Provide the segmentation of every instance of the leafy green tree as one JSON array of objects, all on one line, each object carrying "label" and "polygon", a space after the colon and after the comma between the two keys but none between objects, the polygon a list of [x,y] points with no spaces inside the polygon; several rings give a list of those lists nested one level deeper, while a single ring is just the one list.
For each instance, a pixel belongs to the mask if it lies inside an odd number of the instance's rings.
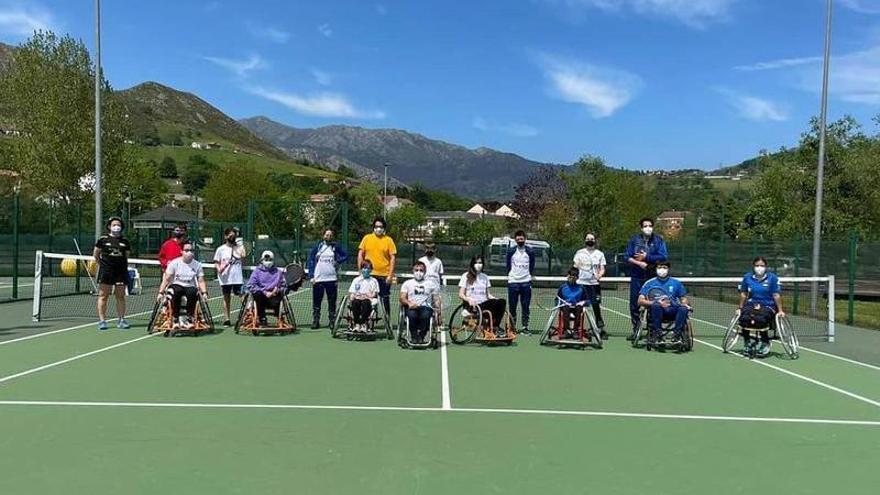
[{"label": "leafy green tree", "polygon": [[[196,194],[204,188],[209,181],[213,173],[218,169],[217,165],[207,161],[202,162],[198,160],[193,161],[193,157],[201,157],[201,155],[195,155],[190,158],[190,163],[185,169],[183,173],[180,177],[181,183],[186,194],[192,195]],[[239,165],[247,171],[247,167],[243,164]]]},{"label": "leafy green tree", "polygon": [[206,211],[210,218],[218,220],[230,220],[247,218],[249,201],[259,198],[271,199],[277,195],[277,191],[265,175],[253,172],[240,162],[224,166],[211,175],[202,192]]},{"label": "leafy green tree", "polygon": [[382,215],[382,205],[380,201],[380,191],[378,186],[370,182],[364,182],[346,191],[342,198],[348,201],[350,206],[349,208],[350,216],[349,224],[352,231],[359,232],[366,232],[370,231],[373,219]]},{"label": "leafy green tree", "polygon": [[160,177],[165,178],[178,178],[178,172],[176,162],[173,157],[169,156],[165,156],[162,160],[159,165],[159,173]]},{"label": "leafy green tree", "polygon": [[418,234],[418,229],[426,223],[426,215],[425,211],[417,206],[411,205],[405,205],[388,212],[388,217],[389,231],[393,238],[400,240],[409,239]]}]

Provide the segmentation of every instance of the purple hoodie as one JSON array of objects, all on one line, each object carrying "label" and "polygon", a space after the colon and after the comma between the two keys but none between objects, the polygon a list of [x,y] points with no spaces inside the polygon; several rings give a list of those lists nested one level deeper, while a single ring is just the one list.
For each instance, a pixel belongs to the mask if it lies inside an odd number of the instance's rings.
[{"label": "purple hoodie", "polygon": [[283,272],[275,266],[267,269],[262,266],[258,266],[252,273],[247,285],[250,292],[265,292],[270,291],[276,288],[285,289],[286,283]]}]

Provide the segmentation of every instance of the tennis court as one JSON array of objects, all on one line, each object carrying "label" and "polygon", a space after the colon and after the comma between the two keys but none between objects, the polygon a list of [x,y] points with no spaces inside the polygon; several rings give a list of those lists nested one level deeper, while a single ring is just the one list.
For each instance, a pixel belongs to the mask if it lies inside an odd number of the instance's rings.
[{"label": "tennis court", "polygon": [[[800,360],[785,359],[777,345],[771,358],[752,361],[719,350],[727,302],[704,300],[694,314],[698,345],[693,354],[660,353],[634,349],[621,337],[628,329],[626,295],[612,286],[604,298],[605,320],[613,335],[603,350],[560,350],[538,346],[538,335],[520,337],[515,347],[443,346],[437,351],[403,351],[392,341],[361,342],[330,339],[327,329],[302,329],[293,336],[256,338],[227,331],[197,338],[147,336],[145,315],[132,319],[133,329],[97,332],[91,320],[53,319],[31,324],[32,304],[12,303],[0,307],[0,444],[5,452],[0,487],[4,493],[499,493],[732,493],[867,493],[873,490],[880,428],[880,363],[849,360],[809,349],[834,352],[834,345],[807,336]],[[300,325],[309,323],[308,289],[292,294]],[[219,299],[212,299],[214,317],[220,319]],[[532,321],[547,317],[536,305]]]}]

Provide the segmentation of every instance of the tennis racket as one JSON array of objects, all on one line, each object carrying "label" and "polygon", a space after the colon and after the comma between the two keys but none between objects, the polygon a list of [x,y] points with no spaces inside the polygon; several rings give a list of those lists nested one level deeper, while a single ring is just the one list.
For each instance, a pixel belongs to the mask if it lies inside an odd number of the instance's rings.
[{"label": "tennis racket", "polygon": [[658,287],[650,288],[647,293],[647,297],[650,301],[660,303],[667,301],[671,302],[671,299],[667,293],[663,289]]},{"label": "tennis racket", "polygon": [[284,272],[285,281],[289,290],[292,291],[297,291],[303,283],[305,279],[305,271],[301,265],[297,263],[291,263],[286,266]]}]

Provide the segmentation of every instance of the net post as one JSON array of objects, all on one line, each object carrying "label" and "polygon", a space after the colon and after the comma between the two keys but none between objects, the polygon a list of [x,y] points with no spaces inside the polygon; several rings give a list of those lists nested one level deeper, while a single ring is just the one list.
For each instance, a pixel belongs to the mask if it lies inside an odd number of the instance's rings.
[{"label": "net post", "polygon": [[33,292],[32,320],[36,322],[40,321],[41,298],[42,286],[42,269],[43,251],[38,249],[35,253],[35,264]]},{"label": "net post", "polygon": [[836,289],[835,284],[835,275],[828,275],[828,298],[827,296],[828,303],[828,342],[832,343],[835,342],[835,336],[836,332],[835,325],[835,293]]}]

